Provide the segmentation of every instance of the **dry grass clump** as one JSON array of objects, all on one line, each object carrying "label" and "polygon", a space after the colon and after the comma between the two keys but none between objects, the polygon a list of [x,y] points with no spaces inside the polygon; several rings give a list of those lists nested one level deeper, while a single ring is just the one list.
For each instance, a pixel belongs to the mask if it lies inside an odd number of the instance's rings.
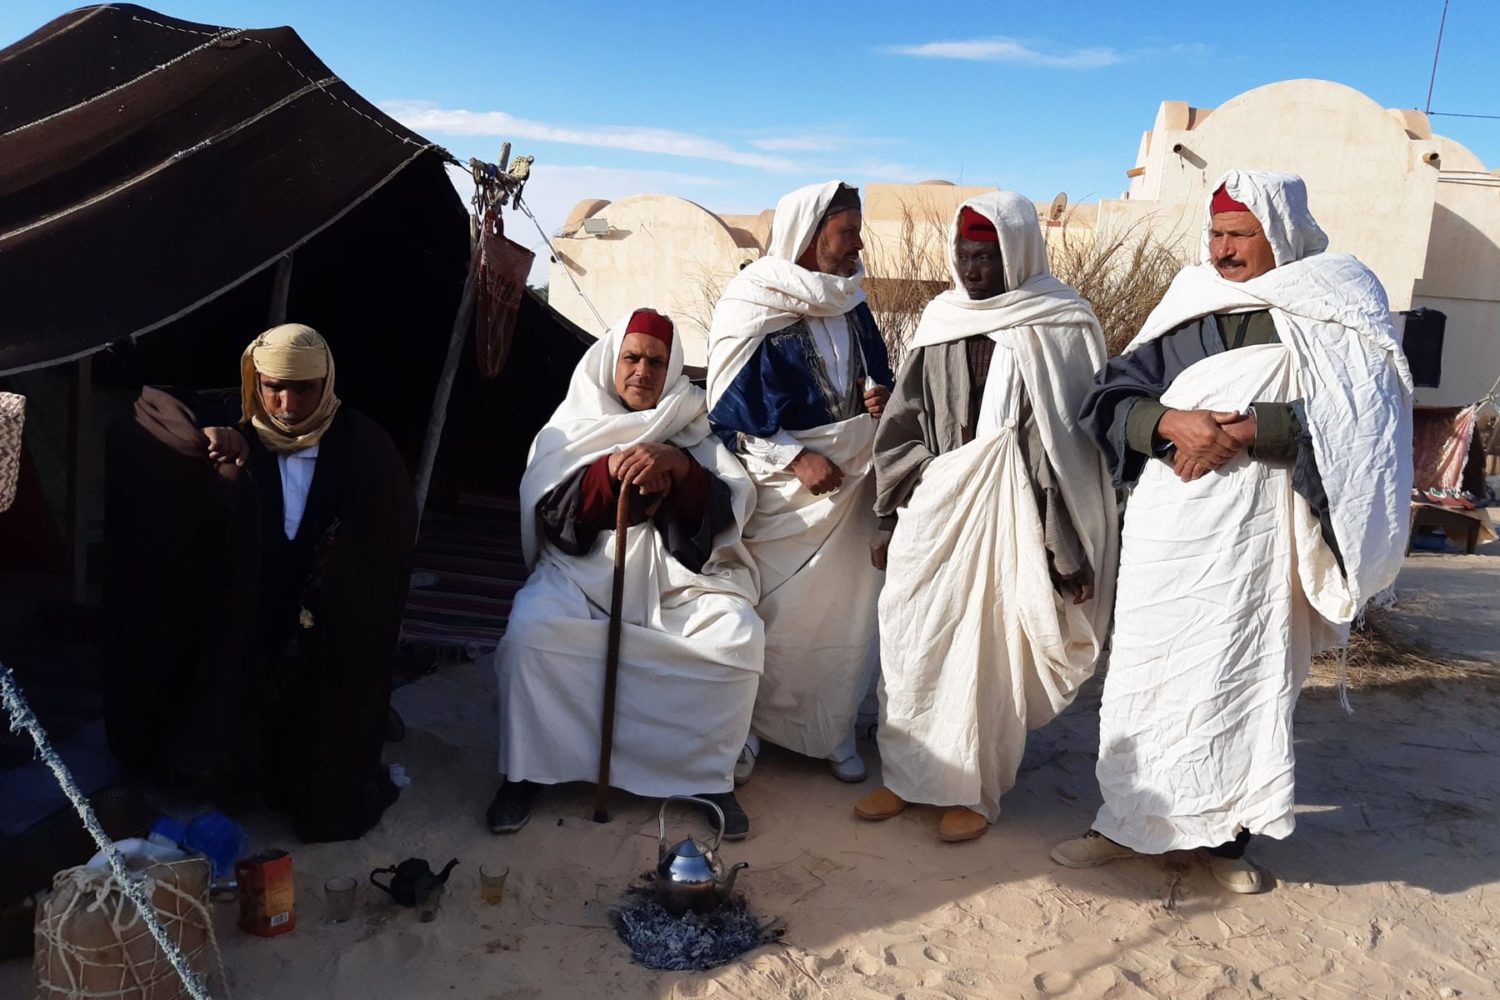
[{"label": "dry grass clump", "polygon": [[[1443,660],[1421,649],[1397,627],[1391,611],[1371,607],[1365,610],[1362,626],[1351,630],[1346,662],[1350,689],[1393,689],[1410,694],[1419,694],[1442,682],[1464,681],[1491,684],[1500,683],[1500,675],[1492,664]],[[1314,658],[1308,681],[1310,689],[1332,689],[1337,685],[1340,669],[1340,651],[1335,648]]]},{"label": "dry grass clump", "polygon": [[886,342],[892,370],[897,370],[915,331],[922,311],[933,298],[951,286],[945,249],[948,220],[946,213],[929,204],[904,202],[897,235],[893,239],[869,240],[870,263],[879,269],[879,277],[867,276],[864,283],[868,303]]},{"label": "dry grass clump", "polygon": [[1049,262],[1056,277],[1074,287],[1092,305],[1104,332],[1108,356],[1117,356],[1142,327],[1146,318],[1162,298],[1175,275],[1186,263],[1174,246],[1160,240],[1140,221],[1117,232],[1095,232],[1065,225],[1047,228]]}]

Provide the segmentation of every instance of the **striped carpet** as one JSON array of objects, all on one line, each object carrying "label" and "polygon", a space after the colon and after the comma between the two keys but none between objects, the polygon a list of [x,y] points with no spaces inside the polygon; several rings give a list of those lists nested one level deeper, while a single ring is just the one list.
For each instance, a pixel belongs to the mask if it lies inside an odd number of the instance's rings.
[{"label": "striped carpet", "polygon": [[424,516],[414,564],[413,581],[403,619],[401,637],[402,647],[431,649],[447,655],[474,658],[493,650],[503,633],[513,597],[527,578],[519,536],[519,507],[516,498],[462,494],[453,513],[428,511]]}]

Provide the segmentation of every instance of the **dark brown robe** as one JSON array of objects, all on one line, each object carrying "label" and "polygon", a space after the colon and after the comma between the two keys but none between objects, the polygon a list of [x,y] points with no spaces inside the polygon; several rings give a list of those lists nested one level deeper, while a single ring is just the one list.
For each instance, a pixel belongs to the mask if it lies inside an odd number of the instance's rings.
[{"label": "dark brown robe", "polygon": [[260,492],[261,596],[259,648],[265,664],[262,739],[268,803],[291,811],[297,836],[311,842],[359,838],[397,797],[381,759],[402,612],[410,577],[416,534],[415,501],[409,477],[391,439],[374,422],[345,406],[322,438],[304,512],[295,539],[285,537],[281,478],[277,459],[250,430],[251,468]]}]

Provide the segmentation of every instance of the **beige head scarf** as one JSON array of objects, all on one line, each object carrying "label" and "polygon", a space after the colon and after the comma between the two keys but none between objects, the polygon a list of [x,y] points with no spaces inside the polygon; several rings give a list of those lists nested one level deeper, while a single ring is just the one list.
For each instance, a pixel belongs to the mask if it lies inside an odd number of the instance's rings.
[{"label": "beige head scarf", "polygon": [[[243,352],[241,365],[242,387],[242,412],[268,450],[277,453],[293,452],[316,445],[330,425],[340,404],[335,392],[335,372],[333,358],[325,340],[314,330],[302,324],[284,324],[262,333]],[[318,409],[303,421],[291,426],[267,412],[261,400],[257,373],[277,380],[300,381],[324,379],[324,390]]]}]

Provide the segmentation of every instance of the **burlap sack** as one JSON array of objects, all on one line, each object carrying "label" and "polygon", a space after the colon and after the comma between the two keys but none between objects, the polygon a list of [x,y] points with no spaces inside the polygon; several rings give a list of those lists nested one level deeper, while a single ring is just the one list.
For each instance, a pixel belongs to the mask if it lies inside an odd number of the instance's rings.
[{"label": "burlap sack", "polygon": [[[34,968],[37,981],[37,1000],[171,1000],[190,995],[153,938],[135,905],[124,895],[110,870],[79,867],[60,872],[54,877],[53,892],[37,912]],[[192,969],[206,977],[218,970],[218,953],[208,908],[209,864],[201,857],[149,867],[145,873],[158,921],[182,951]]]},{"label": "burlap sack", "polygon": [[25,396],[0,391],[0,512],[7,510],[15,500],[22,445],[22,435],[25,407]]}]

